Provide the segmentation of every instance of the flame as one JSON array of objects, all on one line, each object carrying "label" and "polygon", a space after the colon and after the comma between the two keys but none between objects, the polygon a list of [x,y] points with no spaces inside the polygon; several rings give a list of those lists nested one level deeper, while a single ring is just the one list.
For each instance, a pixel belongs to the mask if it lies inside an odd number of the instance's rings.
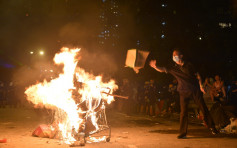
[{"label": "flame", "polygon": [[[62,138],[65,143],[70,143],[77,140],[73,136],[72,130],[78,132],[80,128],[86,123],[83,117],[84,114],[91,119],[92,123],[95,127],[95,131],[91,131],[90,133],[96,132],[99,128],[97,124],[97,121],[95,109],[100,105],[102,100],[106,100],[108,104],[114,100],[113,96],[110,96],[102,93],[102,92],[111,93],[118,88],[114,80],[110,80],[107,84],[102,82],[102,76],[95,76],[86,72],[83,68],[76,67],[77,63],[76,57],[81,49],[70,49],[65,47],[61,49],[61,52],[56,54],[54,58],[54,61],[56,65],[62,64],[64,65],[63,72],[59,74],[57,78],[53,79],[49,82],[45,80],[41,83],[38,83],[27,88],[25,92],[28,100],[37,106],[44,107],[55,110],[55,115],[54,119],[61,134]],[[78,89],[74,84],[75,79],[77,83],[82,84]],[[83,103],[87,104],[86,105],[86,110],[79,106]],[[74,91],[79,94],[77,95],[76,100],[72,93]]]}]

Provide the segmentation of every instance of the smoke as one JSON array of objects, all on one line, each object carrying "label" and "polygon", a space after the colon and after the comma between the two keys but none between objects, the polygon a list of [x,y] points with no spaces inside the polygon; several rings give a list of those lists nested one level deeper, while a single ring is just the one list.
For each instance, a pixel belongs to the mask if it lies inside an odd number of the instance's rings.
[{"label": "smoke", "polygon": [[73,47],[78,46],[76,47],[85,48],[91,49],[96,47],[97,45],[97,36],[99,31],[98,27],[95,26],[95,28],[91,27],[90,29],[89,24],[91,23],[81,22],[69,22],[59,29],[59,37],[62,42],[62,46]]},{"label": "smoke", "polygon": [[[17,83],[17,85],[26,87],[36,83],[38,81],[40,82],[44,80],[44,79],[49,80],[50,80],[58,76],[59,73],[62,73],[63,65],[56,65],[53,63],[53,59],[50,59],[50,61],[44,61],[32,63],[31,67],[27,66],[23,66],[19,68],[14,72],[12,77],[12,81]],[[78,53],[79,59],[78,64],[77,66],[82,68],[86,70],[88,72],[95,75],[103,75],[106,79],[110,79],[115,72],[116,74],[116,72],[118,68],[116,63],[113,57],[110,55],[106,53],[100,52],[89,52],[89,51],[85,49],[80,49],[82,50]]]},{"label": "smoke", "polygon": [[100,9],[97,4],[98,3],[94,3],[87,1],[82,1],[76,4],[79,6],[76,10],[73,6],[70,6],[70,8],[75,9],[75,13],[73,14],[74,18],[67,21],[60,28],[58,33],[59,39],[63,41],[63,45],[67,44],[71,44],[75,46],[82,47],[86,47],[90,49],[90,48],[95,47],[98,42],[98,35],[102,28],[102,25],[99,18],[100,14]]},{"label": "smoke", "polygon": [[93,3],[84,1],[82,9],[77,13],[80,13],[78,18],[73,21],[70,21],[64,24],[59,30],[59,37],[62,42],[62,46],[73,48],[81,48],[80,53],[79,51],[80,59],[78,63],[78,66],[84,69],[92,74],[97,75],[110,76],[117,71],[118,67],[115,58],[115,51],[108,48],[103,48],[99,47],[98,40],[98,36],[103,29],[104,25],[99,18],[101,14],[101,9],[97,3]]},{"label": "smoke", "polygon": [[22,67],[17,69],[13,74],[12,79],[13,82],[17,83],[17,85],[22,86],[28,86],[34,84],[38,81],[43,81],[44,79],[48,80],[53,78],[57,76],[62,70],[62,68],[63,67],[54,65],[50,62],[49,62],[43,61],[45,62],[39,62],[33,63],[31,67],[26,66],[22,66]]},{"label": "smoke", "polygon": [[[103,48],[99,47],[98,35],[104,30],[105,23],[101,21],[100,16],[103,8],[100,2],[94,0],[92,1],[83,0],[79,1],[30,1],[24,1],[16,3],[18,1],[14,0],[11,2],[5,2],[0,7],[4,13],[0,14],[2,18],[3,25],[0,25],[0,31],[2,34],[2,49],[11,53],[11,56],[26,65],[16,70],[17,71],[14,75],[14,80],[27,80],[34,81],[38,80],[40,69],[35,65],[33,67],[29,59],[31,59],[29,52],[32,51],[35,53],[42,49],[46,51],[44,56],[52,57],[62,47],[76,48],[75,47],[81,48],[81,60],[79,61],[79,65],[95,74],[101,74],[108,75],[117,72],[118,65],[124,65],[125,58],[127,49],[136,48],[132,45],[136,45],[136,41],[140,39],[141,33],[139,28],[136,23],[136,15],[137,11],[135,7],[133,7],[134,1],[123,2],[119,2],[119,6],[121,14],[118,16],[119,22],[119,44],[115,47],[107,47]],[[108,20],[107,24],[113,21],[112,20]],[[33,54],[35,59],[37,55]],[[11,8],[8,13],[8,8]]]},{"label": "smoke", "polygon": [[117,72],[118,68],[117,64],[114,58],[114,57],[107,53],[103,52],[92,52],[85,50],[82,49],[79,54],[80,54],[80,58],[81,58],[78,63],[78,66],[95,75],[101,75],[101,74],[106,77],[110,77],[115,73]]}]

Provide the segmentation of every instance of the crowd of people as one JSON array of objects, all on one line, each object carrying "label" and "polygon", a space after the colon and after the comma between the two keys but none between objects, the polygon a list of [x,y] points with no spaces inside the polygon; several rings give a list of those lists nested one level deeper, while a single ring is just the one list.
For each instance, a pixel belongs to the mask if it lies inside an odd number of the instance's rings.
[{"label": "crowd of people", "polygon": [[[178,81],[174,80],[169,83],[165,84],[161,84],[157,83],[154,79],[151,79],[142,83],[133,82],[128,79],[123,79],[119,87],[118,94],[124,96],[128,96],[127,101],[126,99],[116,98],[116,107],[118,111],[127,113],[132,114],[142,114],[152,116],[164,116],[168,113],[179,113],[180,109],[179,98],[177,90],[177,82]],[[219,101],[230,101],[237,105],[237,81],[233,81],[233,82],[229,84],[225,84],[219,75],[215,75],[214,79],[211,77],[207,77],[203,83],[203,87],[205,88],[205,93],[203,95],[205,102],[213,103]],[[17,87],[17,83],[12,81],[6,82],[0,81],[0,107],[4,107],[9,106],[14,107],[23,106],[24,99],[20,98],[19,92],[19,87]]]},{"label": "crowd of people", "polygon": [[[129,81],[128,79],[123,79],[119,87],[118,94],[124,96],[128,96],[128,99],[115,98],[115,106],[119,112],[128,114],[145,115],[153,117],[168,117],[173,114],[180,114],[180,104],[179,95],[177,91],[177,81],[175,80],[170,81],[170,83],[160,84],[151,79],[142,83],[138,83],[133,81]],[[214,78],[208,77],[204,80],[202,84],[204,88],[205,92],[203,95],[204,100],[207,106],[210,111],[215,105],[214,104],[218,102],[227,102],[232,105],[237,106],[237,80],[230,83],[225,84],[219,75],[215,75]],[[197,108],[191,108],[190,110],[196,119],[203,120],[203,115],[201,111]]]},{"label": "crowd of people", "polygon": [[236,105],[237,105],[237,100],[236,96],[237,90],[236,85],[237,87],[237,81],[233,81],[229,83],[225,84],[224,82],[219,75],[215,75],[214,79],[210,77],[206,78],[203,84],[203,85],[205,89],[206,93],[204,94],[203,95],[206,100],[211,99],[209,100],[213,102],[220,101],[230,102],[232,103]]},{"label": "crowd of people", "polygon": [[[127,100],[125,99],[117,98],[115,103],[117,110],[121,112],[125,112],[131,114],[136,113],[153,116],[163,116],[169,113],[179,113],[180,109],[179,108],[179,98],[177,90],[177,82],[178,81],[174,80],[169,83],[165,84],[161,84],[157,83],[154,79],[151,79],[142,83],[133,82],[128,79],[123,79],[121,84],[117,93],[123,96],[128,96]],[[215,75],[214,79],[211,77],[207,77],[203,83],[204,88],[206,93],[203,94],[204,99],[206,102],[227,101],[231,101],[235,103],[237,102],[237,81],[233,81],[231,84],[225,85],[224,81],[220,77],[219,75]],[[4,107],[9,106],[16,107],[21,106],[24,99],[20,98],[18,94],[19,92],[19,87],[17,87],[17,83],[12,81],[7,82],[0,81],[0,107]]]},{"label": "crowd of people", "polygon": [[24,105],[26,101],[23,97],[24,97],[24,88],[21,88],[17,83],[12,81],[6,82],[0,81],[0,108],[4,108],[8,106],[11,107],[15,107],[13,108],[19,107]]},{"label": "crowd of people", "polygon": [[117,93],[120,95],[124,96],[128,96],[128,99],[115,98],[115,102],[117,110],[128,114],[142,114],[152,116],[157,116],[165,113],[168,112],[179,111],[175,109],[174,110],[173,105],[178,102],[177,94],[176,93],[176,89],[177,81],[173,81],[170,85],[165,86],[161,85],[159,85],[152,79],[148,80],[143,83],[139,83],[130,81],[127,79],[123,79],[121,85],[119,85],[119,89]]}]

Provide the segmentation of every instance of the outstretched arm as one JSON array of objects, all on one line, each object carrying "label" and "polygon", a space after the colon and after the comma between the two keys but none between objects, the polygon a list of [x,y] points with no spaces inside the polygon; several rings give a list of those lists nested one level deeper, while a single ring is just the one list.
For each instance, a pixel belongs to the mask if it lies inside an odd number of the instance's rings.
[{"label": "outstretched arm", "polygon": [[167,72],[166,68],[164,67],[160,67],[156,66],[156,60],[151,60],[150,62],[150,66],[156,70],[156,71],[163,72]]}]

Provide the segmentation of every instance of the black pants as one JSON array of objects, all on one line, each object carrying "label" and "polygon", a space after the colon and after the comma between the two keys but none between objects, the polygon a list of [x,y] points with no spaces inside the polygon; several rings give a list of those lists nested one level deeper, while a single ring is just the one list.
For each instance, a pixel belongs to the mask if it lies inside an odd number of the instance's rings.
[{"label": "black pants", "polygon": [[204,101],[202,94],[200,90],[194,90],[196,91],[188,92],[179,92],[180,96],[180,111],[181,109],[180,116],[180,134],[187,134],[188,122],[188,104],[190,99],[193,99],[195,103],[199,106],[199,108],[202,112],[204,116],[204,120],[209,128],[211,128],[215,127],[214,123],[212,118]]}]

